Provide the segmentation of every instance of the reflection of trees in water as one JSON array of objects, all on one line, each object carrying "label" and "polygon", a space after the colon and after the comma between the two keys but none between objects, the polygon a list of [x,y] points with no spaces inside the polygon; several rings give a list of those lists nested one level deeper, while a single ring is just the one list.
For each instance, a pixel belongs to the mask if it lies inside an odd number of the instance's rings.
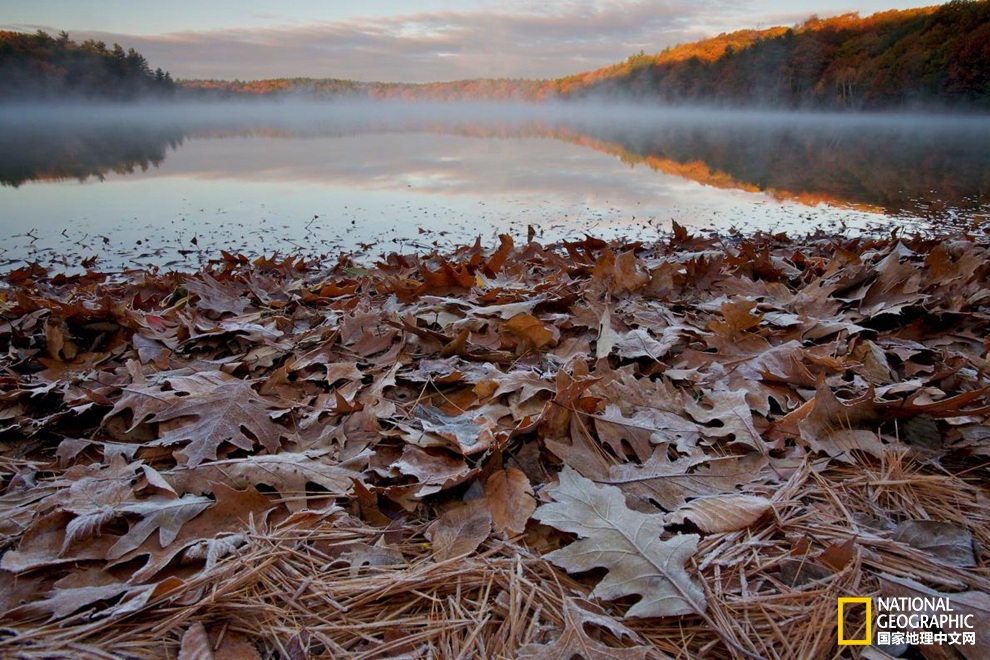
[{"label": "reflection of trees in water", "polygon": [[174,128],[154,129],[139,127],[121,127],[109,125],[78,126],[38,125],[22,125],[11,131],[6,127],[0,131],[0,151],[4,156],[0,161],[0,184],[15,187],[29,181],[75,179],[81,181],[94,177],[101,179],[111,173],[128,174],[158,166],[164,161],[167,151],[181,146],[184,136],[182,131]]},{"label": "reflection of trees in water", "polygon": [[820,125],[811,120],[735,120],[728,116],[719,121],[694,120],[618,121],[556,121],[551,119],[501,122],[493,119],[453,122],[422,120],[329,122],[317,125],[249,123],[236,126],[213,124],[152,128],[135,122],[118,125],[99,122],[74,126],[30,124],[0,131],[0,184],[18,186],[25,181],[100,178],[111,172],[125,174],[160,165],[170,148],[177,149],[185,138],[247,136],[298,138],[343,136],[370,133],[419,131],[485,138],[556,138],[614,155],[631,164],[644,164],[656,170],[718,187],[760,191],[808,204],[826,203],[915,217],[939,219],[990,212],[990,127],[963,129],[933,117],[908,124],[902,121],[837,122]]},{"label": "reflection of trees in water", "polygon": [[975,132],[923,125],[834,127],[817,130],[799,126],[746,126],[673,126],[645,131],[632,131],[619,128],[587,127],[581,132],[595,136],[599,147],[633,164],[644,163],[656,169],[696,179],[705,184],[765,191],[779,197],[809,203],[823,203],[873,209],[890,214],[940,219],[958,214],[990,212],[990,128]]}]

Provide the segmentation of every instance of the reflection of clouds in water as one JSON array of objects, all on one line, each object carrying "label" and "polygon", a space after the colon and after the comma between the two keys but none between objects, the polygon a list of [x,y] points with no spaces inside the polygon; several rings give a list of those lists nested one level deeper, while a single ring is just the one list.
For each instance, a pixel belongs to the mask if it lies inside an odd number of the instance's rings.
[{"label": "reflection of clouds in water", "polygon": [[[884,220],[882,216],[833,208],[774,202],[768,195],[708,186],[670,174],[657,164],[691,162],[690,137],[700,118],[674,113],[599,113],[568,108],[558,123],[538,114],[548,110],[484,108],[469,115],[482,123],[459,121],[447,126],[423,107],[393,106],[390,116],[378,105],[367,115],[348,110],[327,122],[328,106],[291,106],[238,106],[228,117],[174,115],[172,133],[183,136],[159,166],[135,174],[108,175],[105,183],[25,184],[18,190],[0,189],[1,227],[8,237],[0,246],[0,260],[99,253],[104,263],[178,263],[203,257],[203,250],[329,254],[365,248],[366,255],[471,241],[476,235],[494,243],[496,234],[506,231],[521,239],[533,224],[544,241],[581,238],[585,233],[650,241],[669,228],[671,219],[690,227],[725,231],[731,227],[803,233],[819,227],[859,226]],[[707,118],[720,126],[719,139],[701,143],[712,160],[721,159],[731,167],[730,143],[748,134],[771,135],[756,116],[729,117],[725,112]],[[858,118],[860,129],[911,131],[912,125]],[[118,123],[137,132],[140,121],[167,122],[156,107],[149,117],[124,116]],[[73,118],[81,132],[106,123],[109,118],[83,115]],[[817,124],[813,116],[788,116],[785,122],[804,131]],[[901,175],[893,168],[888,178],[897,183]],[[639,157],[635,149],[662,156]],[[55,121],[42,113],[34,122]]]},{"label": "reflection of clouds in water", "polygon": [[227,180],[248,182],[283,181],[372,192],[403,191],[410,197],[463,195],[478,197],[534,196],[546,200],[587,200],[589,204],[611,203],[629,206],[648,200],[658,208],[682,189],[682,180],[641,167],[631,168],[612,157],[568,143],[542,139],[492,139],[418,133],[279,140],[267,138],[190,140],[160,167],[139,176],[150,177],[185,177],[203,180]]}]

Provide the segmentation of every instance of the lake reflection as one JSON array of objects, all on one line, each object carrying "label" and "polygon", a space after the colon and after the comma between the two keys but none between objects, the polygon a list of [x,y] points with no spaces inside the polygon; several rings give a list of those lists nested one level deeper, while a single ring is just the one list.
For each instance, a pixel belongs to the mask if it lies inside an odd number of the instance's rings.
[{"label": "lake reflection", "polygon": [[982,222],[990,206],[990,122],[982,118],[839,116],[644,109],[611,106],[363,105],[285,103],[201,106],[0,109],[0,231],[0,265],[97,256],[102,267],[190,265],[217,255],[219,249],[255,254],[276,251],[321,256],[348,250],[374,257],[392,251],[406,251],[509,232],[521,238],[532,225],[546,241],[592,235],[650,240],[669,228],[671,219],[694,228],[806,231],[870,226],[885,222],[917,225]]}]

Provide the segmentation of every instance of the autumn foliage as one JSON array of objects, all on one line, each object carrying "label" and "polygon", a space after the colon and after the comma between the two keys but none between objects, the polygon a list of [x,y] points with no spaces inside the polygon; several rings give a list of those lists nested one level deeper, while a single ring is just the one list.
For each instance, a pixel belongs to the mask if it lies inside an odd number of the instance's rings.
[{"label": "autumn foliage", "polygon": [[827,657],[836,652],[836,596],[957,594],[987,631],[990,529],[987,509],[990,317],[987,236],[857,238],[699,237],[676,225],[669,241],[651,245],[585,241],[465,246],[445,254],[389,255],[372,265],[343,257],[331,264],[227,254],[200,271],[51,274],[36,264],[10,273],[0,291],[2,364],[0,380],[0,653],[6,657],[584,657]]},{"label": "autumn foliage", "polygon": [[884,109],[919,106],[942,106],[986,108],[990,100],[990,50],[987,45],[990,28],[990,1],[953,1],[941,5],[900,11],[893,10],[862,17],[854,13],[823,19],[813,16],[799,25],[724,33],[708,39],[674,46],[655,54],[639,53],[620,63],[553,81],[558,94],[565,97],[624,97],[653,102],[718,104],[727,106],[750,105],[783,108]]}]

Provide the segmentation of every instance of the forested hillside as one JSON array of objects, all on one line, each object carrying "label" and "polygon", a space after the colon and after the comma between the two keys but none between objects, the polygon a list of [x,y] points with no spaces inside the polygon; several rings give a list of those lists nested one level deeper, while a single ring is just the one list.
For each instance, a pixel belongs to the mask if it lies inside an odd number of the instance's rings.
[{"label": "forested hillside", "polygon": [[798,27],[736,32],[666,50],[654,56],[641,53],[620,64],[555,81],[556,93],[566,98],[618,95],[637,99],[675,103],[713,102],[728,105],[865,109],[933,105],[990,107],[990,2],[955,1],[940,6],[904,11],[889,11],[862,18],[854,13],[824,20],[813,17]]},{"label": "forested hillside", "polygon": [[144,57],[115,43],[111,50],[102,42],[73,43],[64,31],[57,38],[40,31],[33,35],[0,31],[0,99],[78,94],[129,99],[144,93],[170,93],[179,86],[186,96],[212,98],[293,94],[321,98],[358,98],[415,100],[507,100],[540,101],[548,99],[617,98],[656,103],[694,103],[785,108],[850,109],[889,109],[933,106],[990,110],[990,0],[956,0],[943,5],[903,11],[889,11],[862,18],[856,13],[827,19],[812,18],[797,26],[733,32],[697,42],[675,46],[654,55],[641,52],[613,66],[552,80],[510,79],[481,79],[416,84],[353,81],[334,78],[286,78],[254,81],[188,80],[176,85],[162,69],[152,72]]},{"label": "forested hillside", "polygon": [[174,84],[169,73],[159,68],[153,71],[144,57],[132,48],[126,50],[116,42],[110,49],[104,42],[88,40],[80,44],[74,42],[64,30],[56,38],[40,30],[34,34],[0,31],[0,99],[5,101],[73,97],[89,97],[131,99],[141,95],[168,95],[174,90]]}]

